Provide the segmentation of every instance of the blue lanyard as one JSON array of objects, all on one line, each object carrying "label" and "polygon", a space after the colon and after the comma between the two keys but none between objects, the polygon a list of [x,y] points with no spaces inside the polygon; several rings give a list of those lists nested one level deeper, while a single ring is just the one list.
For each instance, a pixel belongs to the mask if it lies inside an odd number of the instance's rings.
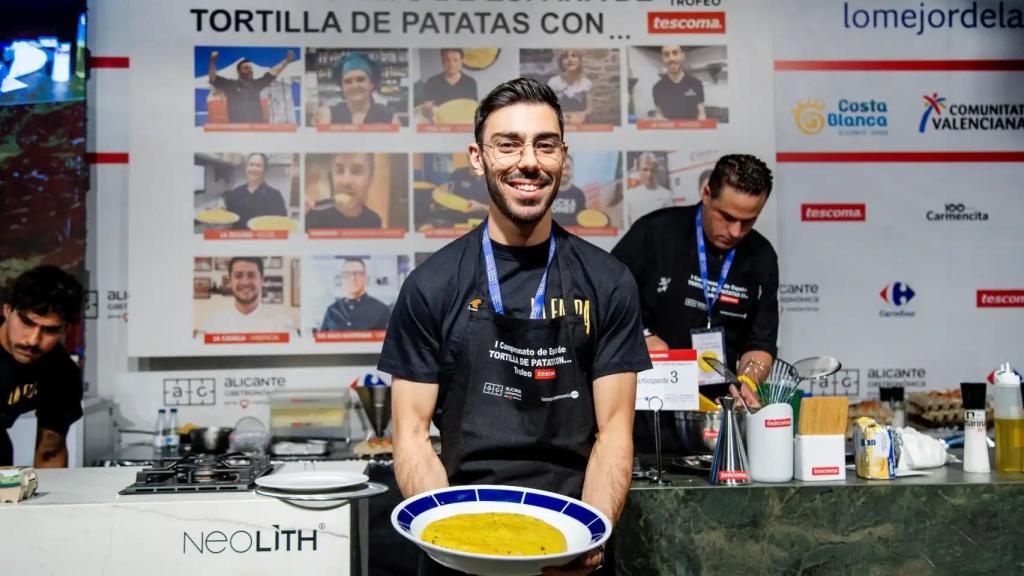
[{"label": "blue lanyard", "polygon": [[708,323],[706,327],[711,328],[711,319],[713,306],[718,300],[723,290],[735,253],[735,248],[729,251],[723,263],[719,280],[717,284],[717,290],[713,290],[709,287],[707,257],[703,235],[702,216],[702,205],[698,207],[696,218],[696,233],[698,254],[704,297],[707,308]]},{"label": "blue lanyard", "polygon": [[[485,262],[489,294],[494,311],[498,314],[504,315],[504,309],[500,292],[498,275],[493,253],[492,243],[489,237],[489,224],[485,222],[482,231],[482,245]],[[547,275],[554,257],[556,243],[553,229],[550,237],[547,263],[534,298],[531,311],[530,319],[542,319],[545,297]]]}]

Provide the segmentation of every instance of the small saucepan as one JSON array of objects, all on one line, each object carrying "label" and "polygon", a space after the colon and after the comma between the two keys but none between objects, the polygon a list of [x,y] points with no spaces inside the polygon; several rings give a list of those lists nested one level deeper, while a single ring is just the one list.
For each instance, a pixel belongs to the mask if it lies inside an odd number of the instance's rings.
[{"label": "small saucepan", "polygon": [[227,452],[229,445],[229,437],[233,429],[230,427],[200,427],[189,430],[189,438],[193,453],[221,454]]}]

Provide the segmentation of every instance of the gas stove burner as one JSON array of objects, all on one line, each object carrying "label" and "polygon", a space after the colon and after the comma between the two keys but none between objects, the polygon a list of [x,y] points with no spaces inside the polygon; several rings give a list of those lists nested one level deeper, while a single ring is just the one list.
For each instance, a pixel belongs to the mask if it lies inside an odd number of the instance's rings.
[{"label": "gas stove burner", "polygon": [[255,479],[273,469],[266,455],[248,455],[240,453],[231,453],[226,455],[191,454],[178,460],[166,461],[138,472],[135,483],[121,491],[121,494],[165,493],[170,492],[236,491],[245,491],[253,488]]}]

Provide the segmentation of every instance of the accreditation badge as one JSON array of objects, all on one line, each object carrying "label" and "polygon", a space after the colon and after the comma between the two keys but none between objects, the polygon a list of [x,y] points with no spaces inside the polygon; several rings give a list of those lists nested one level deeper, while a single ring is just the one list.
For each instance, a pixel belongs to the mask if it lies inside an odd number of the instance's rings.
[{"label": "accreditation badge", "polygon": [[717,373],[703,358],[709,357],[716,358],[724,364],[729,365],[725,356],[724,339],[724,329],[720,327],[690,329],[692,348],[697,351],[698,365],[698,385],[721,383],[725,382],[725,378]]}]

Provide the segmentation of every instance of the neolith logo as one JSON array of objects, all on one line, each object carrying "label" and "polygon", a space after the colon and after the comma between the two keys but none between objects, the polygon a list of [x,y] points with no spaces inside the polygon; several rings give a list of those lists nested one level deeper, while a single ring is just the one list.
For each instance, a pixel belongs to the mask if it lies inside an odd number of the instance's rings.
[{"label": "neolith logo", "polygon": [[282,530],[278,524],[274,524],[272,532],[264,530],[237,530],[233,532],[220,530],[193,532],[183,531],[182,554],[214,554],[231,553],[240,554],[264,552],[290,552],[317,551],[318,539],[318,532],[326,527],[321,523],[318,529],[307,530],[295,529]]}]

